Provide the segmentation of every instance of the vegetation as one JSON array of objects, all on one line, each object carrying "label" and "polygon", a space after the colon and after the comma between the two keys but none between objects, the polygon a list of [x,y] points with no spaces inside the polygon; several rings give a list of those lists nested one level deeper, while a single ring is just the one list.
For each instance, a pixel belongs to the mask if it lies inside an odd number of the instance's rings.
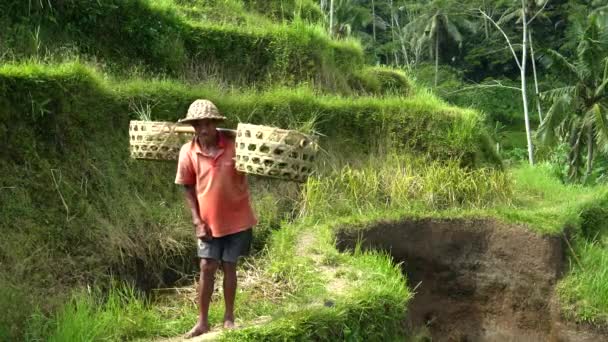
[{"label": "vegetation", "polygon": [[[239,270],[242,284],[237,313],[247,328],[222,334],[224,340],[377,340],[406,338],[402,323],[412,293],[399,267],[387,255],[359,250],[341,254],[334,246],[335,227],[408,217],[490,217],[526,225],[537,233],[563,236],[571,241],[569,270],[557,287],[563,315],[573,320],[605,327],[608,322],[607,278],[607,151],[605,9],[600,2],[576,0],[551,1],[357,0],[240,0],[16,1],[0,2],[0,143],[0,226],[4,234],[0,246],[0,340],[59,341],[86,340],[133,340],[175,336],[188,329],[196,314],[191,286],[197,268],[192,259],[195,244],[179,189],[172,184],[175,165],[131,160],[128,153],[127,121],[142,115],[153,120],[176,121],[195,98],[210,98],[228,117],[228,128],[242,121],[319,132],[322,146],[317,172],[304,185],[288,184],[251,177],[254,205],[261,221],[254,242],[256,252]],[[531,94],[542,90],[530,124],[537,132],[535,167],[520,166],[525,157],[522,102],[513,100],[521,80],[532,78],[511,57],[525,46],[513,45],[513,52],[504,48],[504,38],[522,37],[521,15],[532,16],[543,9],[530,25],[529,46],[536,54],[520,60],[538,63],[538,87],[523,86]],[[222,305],[217,296],[211,314],[212,325],[220,321]],[[169,286],[177,290],[168,295],[157,289]],[[585,183],[577,183],[586,162]],[[499,23],[505,36],[491,24]]]},{"label": "vegetation", "polygon": [[596,148],[606,153],[608,146],[608,123],[606,119],[606,107],[608,103],[608,94],[605,89],[608,82],[608,32],[606,32],[606,18],[598,13],[594,13],[580,34],[576,52],[576,62],[571,62],[557,51],[549,50],[546,58],[551,65],[559,66],[562,71],[572,77],[571,84],[546,92],[552,103],[539,132],[546,142],[555,143],[555,134],[559,131],[560,138],[568,142],[570,149],[568,160],[569,169],[568,176],[572,179],[580,179],[585,147],[586,147],[586,164],[585,178],[589,177],[593,169],[593,162],[596,156]]}]

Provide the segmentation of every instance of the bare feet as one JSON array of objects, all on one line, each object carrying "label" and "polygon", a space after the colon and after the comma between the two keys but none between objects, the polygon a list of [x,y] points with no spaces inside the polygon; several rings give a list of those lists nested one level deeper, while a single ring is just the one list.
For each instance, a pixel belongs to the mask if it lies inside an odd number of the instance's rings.
[{"label": "bare feet", "polygon": [[234,316],[225,315],[224,320],[224,328],[227,329],[231,329],[235,328],[234,317]]},{"label": "bare feet", "polygon": [[209,332],[209,326],[208,324],[204,324],[199,322],[184,336],[185,339],[189,339],[203,334]]}]

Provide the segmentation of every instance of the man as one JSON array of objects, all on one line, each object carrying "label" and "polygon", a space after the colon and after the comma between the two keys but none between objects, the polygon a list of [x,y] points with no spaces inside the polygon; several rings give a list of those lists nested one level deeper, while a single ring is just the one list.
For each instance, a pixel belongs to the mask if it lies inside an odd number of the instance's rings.
[{"label": "man", "polygon": [[220,263],[224,274],[223,284],[225,304],[224,328],[234,328],[234,304],[237,284],[236,269],[238,257],[247,253],[252,239],[252,227],[257,223],[250,202],[247,180],[244,174],[238,172],[235,168],[235,148],[233,136],[217,130],[217,125],[225,119],[212,102],[205,100],[197,100],[190,105],[186,118],[178,121],[192,124],[196,133],[194,139],[181,148],[179,158],[175,183],[183,185],[185,189],[185,198],[192,215],[192,219],[198,243],[198,255],[200,259],[199,315],[197,323],[185,336],[189,338],[209,332],[208,312],[214,286],[215,274]]}]

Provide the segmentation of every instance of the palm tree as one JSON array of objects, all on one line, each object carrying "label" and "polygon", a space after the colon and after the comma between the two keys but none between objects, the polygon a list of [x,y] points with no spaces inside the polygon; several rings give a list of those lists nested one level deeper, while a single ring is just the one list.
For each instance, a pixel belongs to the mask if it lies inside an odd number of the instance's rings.
[{"label": "palm tree", "polygon": [[438,67],[440,56],[440,46],[442,42],[452,41],[457,43],[459,48],[462,48],[463,36],[460,30],[465,29],[472,31],[476,30],[474,24],[469,21],[462,16],[454,15],[454,1],[446,0],[433,0],[428,3],[419,4],[420,15],[410,22],[404,27],[404,31],[412,47],[420,46],[428,44],[430,57],[434,59],[435,63],[435,78],[434,83],[437,87],[438,79]]},{"label": "palm tree", "polygon": [[365,28],[369,25],[373,23],[374,19],[372,12],[359,1],[357,0],[334,0],[333,33],[343,37],[350,36],[351,32],[356,32],[360,36],[365,33]]},{"label": "palm tree", "polygon": [[557,51],[549,50],[543,58],[544,62],[551,66],[558,68],[561,73],[569,78],[568,85],[543,93],[543,98],[549,99],[552,103],[539,129],[538,133],[542,142],[549,143],[555,140],[556,135],[569,142],[570,150],[568,158],[568,175],[571,180],[579,180],[581,176],[581,169],[583,165],[583,158],[586,148],[586,168],[584,181],[591,174],[593,167],[593,161],[598,147],[603,153],[608,153],[608,93],[606,89],[608,82],[608,42],[607,17],[597,10],[591,14],[585,28],[579,32],[579,41],[572,61]]}]

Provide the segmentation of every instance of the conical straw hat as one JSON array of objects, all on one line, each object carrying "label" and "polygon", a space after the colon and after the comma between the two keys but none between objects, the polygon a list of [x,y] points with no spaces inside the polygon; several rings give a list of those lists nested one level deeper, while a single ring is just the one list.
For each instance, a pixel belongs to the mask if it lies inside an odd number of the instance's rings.
[{"label": "conical straw hat", "polygon": [[206,119],[221,120],[225,120],[227,117],[222,116],[217,108],[211,101],[202,99],[198,99],[191,104],[188,110],[186,118],[178,120],[179,123],[183,123],[190,122],[198,120]]}]

